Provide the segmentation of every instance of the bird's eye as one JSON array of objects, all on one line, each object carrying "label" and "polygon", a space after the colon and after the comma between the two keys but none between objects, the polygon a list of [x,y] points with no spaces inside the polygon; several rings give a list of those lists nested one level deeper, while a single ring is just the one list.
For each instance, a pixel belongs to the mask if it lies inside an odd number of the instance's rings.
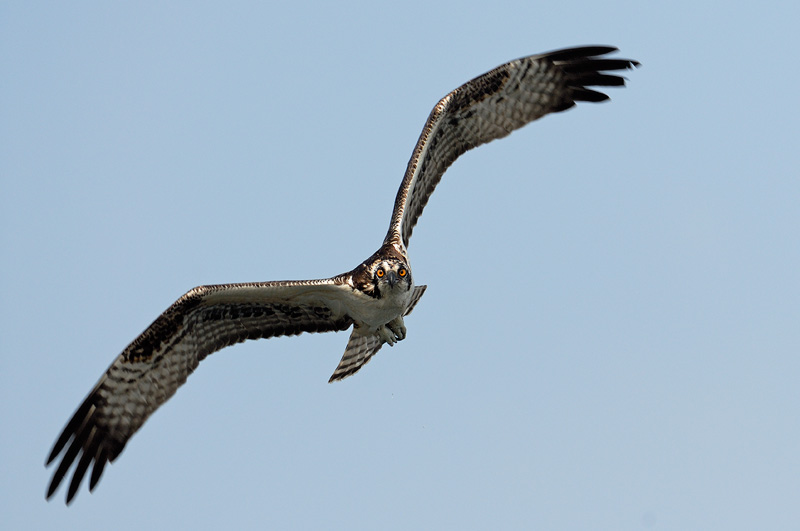
[{"label": "bird's eye", "polygon": [[400,268],[398,272],[398,275],[401,277],[405,277],[407,273],[407,270],[404,268]]},{"label": "bird's eye", "polygon": [[376,271],[376,275],[378,278],[382,278],[385,274],[385,273],[383,269],[379,269]]}]

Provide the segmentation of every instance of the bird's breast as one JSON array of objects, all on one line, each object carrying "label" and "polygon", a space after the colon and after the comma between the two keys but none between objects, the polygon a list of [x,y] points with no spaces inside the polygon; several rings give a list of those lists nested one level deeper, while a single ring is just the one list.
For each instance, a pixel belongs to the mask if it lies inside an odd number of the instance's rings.
[{"label": "bird's breast", "polygon": [[408,289],[404,289],[399,286],[385,294],[380,298],[375,298],[362,294],[357,299],[348,309],[349,314],[359,326],[366,327],[371,331],[377,330],[381,326],[402,315],[410,303],[413,290],[413,284],[408,286]]}]

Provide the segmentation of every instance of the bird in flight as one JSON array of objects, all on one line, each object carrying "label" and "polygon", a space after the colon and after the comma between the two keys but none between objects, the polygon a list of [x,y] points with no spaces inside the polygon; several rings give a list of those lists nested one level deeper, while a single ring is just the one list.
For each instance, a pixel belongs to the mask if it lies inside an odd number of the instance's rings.
[{"label": "bird in flight", "polygon": [[447,168],[465,151],[502,137],[547,114],[564,111],[580,101],[599,102],[609,99],[606,94],[587,87],[625,86],[625,78],[611,73],[639,66],[636,61],[606,56],[617,49],[609,46],[586,46],[559,50],[513,60],[465,83],[442,98],[431,111],[415,147],[395,200],[388,231],[380,249],[350,271],[327,279],[261,282],[199,286],[189,291],[167,309],[114,360],[63,429],[46,461],[49,466],[63,453],[45,496],[49,499],[77,460],[65,499],[70,504],[90,466],[89,490],[93,491],[107,463],[116,459],[132,436],[155,410],[170,398],[205,357],[225,347],[247,340],[316,332],[352,330],[343,355],[329,382],[340,380],[355,373],[376,354],[385,342],[391,346],[407,337],[404,321],[427,288],[415,283],[407,254],[409,239],[423,209]]}]

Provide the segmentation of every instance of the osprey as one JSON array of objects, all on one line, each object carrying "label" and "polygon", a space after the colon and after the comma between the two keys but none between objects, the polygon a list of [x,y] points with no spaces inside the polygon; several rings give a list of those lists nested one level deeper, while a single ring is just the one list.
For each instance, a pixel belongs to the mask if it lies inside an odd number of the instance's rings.
[{"label": "osprey", "polygon": [[438,102],[427,119],[396,196],[388,233],[379,249],[351,271],[327,279],[244,283],[200,286],[188,291],[165,311],[114,360],[64,428],[47,459],[48,466],[66,449],[47,490],[49,500],[74,462],[78,460],[65,498],[69,504],[91,464],[89,491],[95,487],[107,462],[115,461],[130,438],[156,409],[170,398],[207,355],[245,340],[317,332],[352,330],[344,354],[329,381],[337,381],[355,373],[376,354],[385,342],[391,346],[407,337],[404,317],[410,313],[427,288],[414,282],[407,251],[412,230],[445,170],[465,151],[502,137],[547,114],[567,110],[579,101],[602,102],[609,97],[587,86],[624,86],[625,78],[609,73],[639,66],[635,60],[602,57],[617,50],[606,45],[566,49],[530,56],[506,63],[460,86]]}]

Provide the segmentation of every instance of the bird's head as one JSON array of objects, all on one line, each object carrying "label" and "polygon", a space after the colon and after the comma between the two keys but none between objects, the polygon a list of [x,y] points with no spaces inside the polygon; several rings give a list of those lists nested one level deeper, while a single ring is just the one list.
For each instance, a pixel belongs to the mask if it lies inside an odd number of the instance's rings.
[{"label": "bird's head", "polygon": [[376,262],[372,268],[372,277],[373,283],[376,289],[382,296],[392,292],[404,292],[410,290],[413,286],[410,269],[402,260],[396,259],[389,259]]}]

